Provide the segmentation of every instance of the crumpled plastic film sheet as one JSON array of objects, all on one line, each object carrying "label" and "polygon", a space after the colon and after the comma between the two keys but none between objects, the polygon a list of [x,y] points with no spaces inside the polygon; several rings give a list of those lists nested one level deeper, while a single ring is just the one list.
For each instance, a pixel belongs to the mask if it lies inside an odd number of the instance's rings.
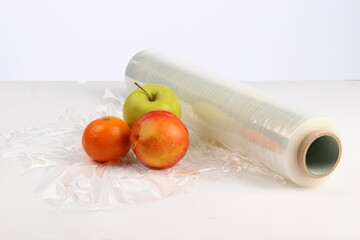
[{"label": "crumpled plastic film sheet", "polygon": [[174,166],[163,170],[150,169],[138,161],[131,150],[125,157],[114,163],[101,163],[91,160],[83,151],[81,141],[83,130],[90,121],[105,115],[112,115],[122,118],[122,105],[126,96],[120,96],[106,89],[103,98],[99,104],[95,113],[83,116],[73,109],[69,107],[64,114],[57,122],[43,126],[37,126],[15,131],[9,136],[4,136],[0,138],[2,144],[0,150],[0,164],[7,164],[11,161],[18,160],[23,170],[22,175],[37,196],[57,206],[65,206],[82,207],[88,209],[100,209],[129,204],[143,203],[190,191],[194,183],[199,180],[223,179],[235,178],[239,176],[238,172],[243,170],[270,177],[281,182],[286,181],[280,176],[257,163],[242,158],[235,152],[199,136],[190,129],[190,147],[184,159]]}]

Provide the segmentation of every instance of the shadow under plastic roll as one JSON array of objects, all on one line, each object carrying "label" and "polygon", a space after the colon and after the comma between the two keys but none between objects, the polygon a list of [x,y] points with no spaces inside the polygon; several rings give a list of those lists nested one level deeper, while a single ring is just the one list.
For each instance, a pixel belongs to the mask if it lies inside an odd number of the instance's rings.
[{"label": "shadow under plastic roll", "polygon": [[302,186],[310,186],[318,184],[324,181],[336,167],[340,159],[342,149],[339,128],[336,123],[325,117],[308,114],[297,110],[278,101],[262,92],[244,84],[233,82],[225,78],[155,50],[143,50],[135,55],[127,65],[125,76],[127,85],[130,90],[136,88],[134,82],[145,84],[160,84],[170,87],[177,95],[181,101],[182,107],[182,118],[187,123],[188,127],[204,136],[217,141],[236,151],[243,157],[262,164],[295,183]]}]

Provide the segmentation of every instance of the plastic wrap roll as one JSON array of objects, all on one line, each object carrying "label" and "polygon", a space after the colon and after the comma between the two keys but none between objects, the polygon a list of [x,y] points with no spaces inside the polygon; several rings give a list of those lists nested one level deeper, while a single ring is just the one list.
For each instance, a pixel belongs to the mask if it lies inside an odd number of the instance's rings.
[{"label": "plastic wrap roll", "polygon": [[288,179],[299,185],[306,186],[315,185],[322,182],[336,167],[341,155],[341,145],[339,128],[336,123],[325,117],[312,115],[296,110],[249,86],[231,81],[225,78],[155,50],[143,50],[135,55],[127,65],[125,76],[128,89],[135,89],[134,82],[145,84],[160,84],[170,87],[181,100],[182,108],[182,117],[190,128],[209,138],[217,141],[236,151],[241,155],[246,158],[264,165]]}]

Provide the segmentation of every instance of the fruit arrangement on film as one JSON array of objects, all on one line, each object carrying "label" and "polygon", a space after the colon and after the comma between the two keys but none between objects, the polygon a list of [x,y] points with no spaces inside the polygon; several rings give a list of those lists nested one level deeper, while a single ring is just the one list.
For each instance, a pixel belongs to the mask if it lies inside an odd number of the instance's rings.
[{"label": "fruit arrangement on film", "polygon": [[181,160],[185,155],[189,146],[189,134],[187,128],[180,118],[181,112],[180,102],[175,94],[170,88],[160,85],[153,84],[141,86],[135,83],[139,87],[127,96],[123,108],[124,121],[114,116],[106,116],[92,121],[84,130],[82,141],[83,148],[86,154],[94,160],[103,162],[106,161],[113,161],[119,159],[127,154],[131,148],[138,160],[150,167],[161,169],[167,168],[172,166]]}]

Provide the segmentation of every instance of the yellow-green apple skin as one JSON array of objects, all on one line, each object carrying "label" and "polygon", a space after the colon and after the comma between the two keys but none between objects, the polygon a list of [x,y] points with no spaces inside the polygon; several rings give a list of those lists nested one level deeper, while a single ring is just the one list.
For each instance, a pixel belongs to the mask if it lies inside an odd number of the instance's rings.
[{"label": "yellow-green apple skin", "polygon": [[168,168],[179,162],[186,154],[189,146],[189,137],[188,130],[181,120],[172,113],[167,111],[158,110],[146,113],[135,122],[131,130],[130,137],[130,141],[131,147],[137,158],[144,164],[150,167],[161,169]]},{"label": "yellow-green apple skin", "polygon": [[125,101],[123,108],[123,116],[125,121],[128,125],[131,128],[137,119],[146,113],[151,111],[158,110],[162,110],[171,112],[180,118],[181,114],[181,107],[180,102],[178,98],[174,92],[169,88],[165,86],[161,85],[153,84],[149,84],[141,87],[151,96],[152,100],[150,100],[146,93],[142,89],[138,88],[128,95]]}]

